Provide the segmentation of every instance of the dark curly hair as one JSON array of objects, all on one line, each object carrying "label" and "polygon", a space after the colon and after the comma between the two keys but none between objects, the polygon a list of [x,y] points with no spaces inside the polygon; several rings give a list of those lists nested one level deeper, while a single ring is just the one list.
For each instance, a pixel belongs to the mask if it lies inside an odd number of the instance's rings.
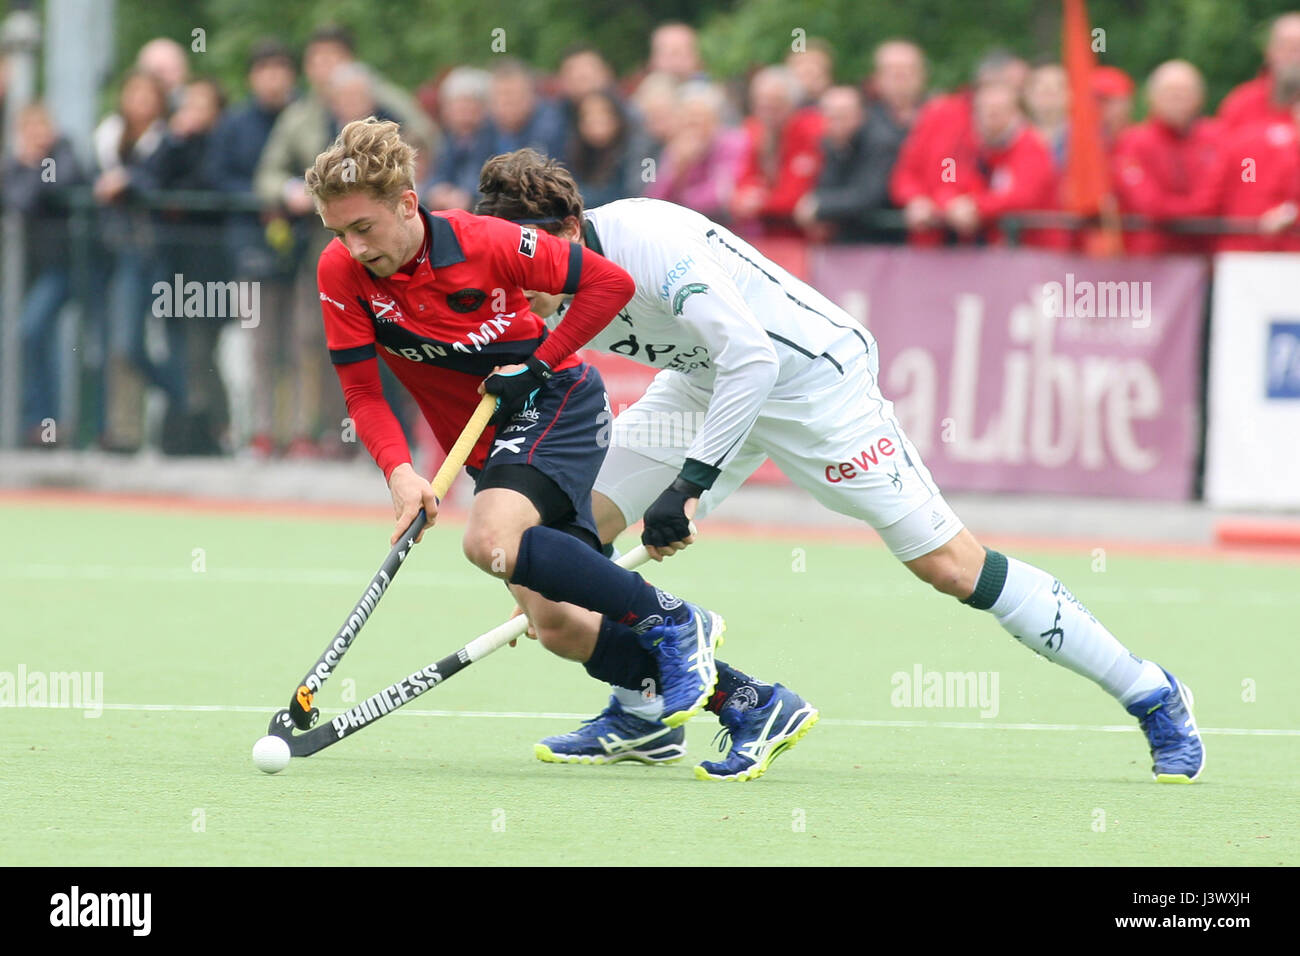
[{"label": "dark curly hair", "polygon": [[560,162],[529,147],[508,153],[496,155],[487,160],[480,173],[479,190],[483,197],[476,205],[474,212],[515,221],[524,220],[550,233],[558,233],[570,215],[581,221],[583,210],[583,200],[573,176]]}]

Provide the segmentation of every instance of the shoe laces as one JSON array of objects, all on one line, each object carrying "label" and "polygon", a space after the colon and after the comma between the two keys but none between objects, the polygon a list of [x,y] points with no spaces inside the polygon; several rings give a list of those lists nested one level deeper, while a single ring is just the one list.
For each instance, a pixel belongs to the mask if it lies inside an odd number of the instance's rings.
[{"label": "shoe laces", "polygon": [[[664,632],[655,645],[659,652],[669,658],[676,659],[680,657],[680,649],[676,641],[676,622],[671,616],[652,630]],[[664,643],[670,637],[675,639]]]},{"label": "shoe laces", "polygon": [[624,713],[621,707],[616,706],[616,702],[612,701],[604,710],[593,717],[582,721],[582,726],[578,732],[602,721]]},{"label": "shoe laces", "polygon": [[740,715],[734,715],[730,722],[724,715],[728,709],[724,707],[718,714],[721,725],[713,740],[713,744],[717,745],[718,750],[723,753],[729,752],[734,747],[733,730],[729,723],[735,723],[738,727],[741,722]]},{"label": "shoe laces", "polygon": [[717,747],[718,751],[725,754],[732,748],[732,729],[723,724],[716,734],[712,742]]},{"label": "shoe laces", "polygon": [[1169,705],[1173,699],[1172,695],[1163,701],[1153,710],[1140,719],[1139,723],[1142,729],[1147,735],[1153,749],[1160,749],[1177,742],[1182,735],[1177,722],[1168,711]]}]

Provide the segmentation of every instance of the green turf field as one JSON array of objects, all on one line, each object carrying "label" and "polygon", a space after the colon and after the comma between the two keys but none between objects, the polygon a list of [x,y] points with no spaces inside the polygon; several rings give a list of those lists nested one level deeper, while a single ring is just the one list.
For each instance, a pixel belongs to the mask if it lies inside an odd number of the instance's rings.
[{"label": "green turf field", "polygon": [[[310,844],[315,865],[380,864],[1290,864],[1300,863],[1297,780],[1300,776],[1300,683],[1295,666],[1300,565],[1138,558],[1111,550],[1099,572],[1092,552],[1018,551],[1018,555],[1053,571],[1134,650],[1162,662],[1193,687],[1208,752],[1207,769],[1192,787],[1153,784],[1144,740],[1125,713],[1095,686],[1021,648],[988,617],[928,591],[881,550],[808,540],[710,537],[650,573],[651,580],[719,610],[729,619],[724,659],[758,676],[789,683],[821,709],[823,721],[759,781],[737,785],[696,781],[690,764],[710,757],[716,721],[708,714],[688,725],[690,759],[673,767],[545,765],[533,759],[532,744],[602,707],[605,693],[583,671],[527,641],[483,661],[400,712],[275,777],[254,770],[249,749],[341,622],[387,550],[388,523],[227,514],[55,508],[0,504],[6,551],[0,563],[0,673],[102,672],[102,716],[45,706],[0,710],[0,844],[7,864],[292,864]],[[457,526],[448,523],[426,536],[318,701],[328,715],[351,686],[357,700],[458,647],[512,609],[503,588],[463,560]],[[893,675],[921,671],[983,672],[999,681],[995,716],[982,717],[979,706],[901,707]]]}]

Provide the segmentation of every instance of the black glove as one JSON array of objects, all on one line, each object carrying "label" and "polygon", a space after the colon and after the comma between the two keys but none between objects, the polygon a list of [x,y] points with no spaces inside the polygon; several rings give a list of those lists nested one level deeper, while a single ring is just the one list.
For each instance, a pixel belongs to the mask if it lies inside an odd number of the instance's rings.
[{"label": "black glove", "polygon": [[525,368],[511,373],[493,373],[484,380],[485,393],[499,396],[498,408],[488,423],[494,425],[504,423],[510,419],[527,404],[530,399],[553,375],[548,365],[537,358],[531,356],[524,362]]},{"label": "black glove", "polygon": [[682,541],[690,535],[690,521],[683,510],[687,500],[700,497],[705,489],[701,486],[679,476],[650,506],[644,514],[644,528],[641,541],[647,546],[664,547],[678,541]]}]

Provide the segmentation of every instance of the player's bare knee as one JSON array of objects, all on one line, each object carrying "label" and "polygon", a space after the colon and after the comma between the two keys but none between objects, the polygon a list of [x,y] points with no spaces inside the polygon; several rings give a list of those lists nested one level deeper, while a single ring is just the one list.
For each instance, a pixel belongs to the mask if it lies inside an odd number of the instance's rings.
[{"label": "player's bare knee", "polygon": [[607,497],[597,491],[592,493],[593,515],[597,524],[597,531],[603,545],[611,542],[626,529],[628,522],[619,507]]},{"label": "player's bare knee", "polygon": [[513,573],[518,551],[518,536],[490,526],[470,526],[466,531],[462,542],[464,554],[471,562],[482,570],[498,578],[508,579]]},{"label": "player's bare knee", "polygon": [[548,651],[567,660],[582,662],[587,658],[587,648],[567,622],[551,622],[549,623],[534,623],[534,629],[540,644]]},{"label": "player's bare knee", "polygon": [[961,599],[968,597],[974,586],[974,582],[969,580],[970,576],[959,562],[944,554],[932,554],[912,562],[908,566],[917,577],[941,593]]},{"label": "player's bare knee", "polygon": [[969,580],[969,574],[957,564],[953,562],[944,562],[931,576],[928,583],[941,593],[961,600],[969,597],[974,588],[974,582]]}]

